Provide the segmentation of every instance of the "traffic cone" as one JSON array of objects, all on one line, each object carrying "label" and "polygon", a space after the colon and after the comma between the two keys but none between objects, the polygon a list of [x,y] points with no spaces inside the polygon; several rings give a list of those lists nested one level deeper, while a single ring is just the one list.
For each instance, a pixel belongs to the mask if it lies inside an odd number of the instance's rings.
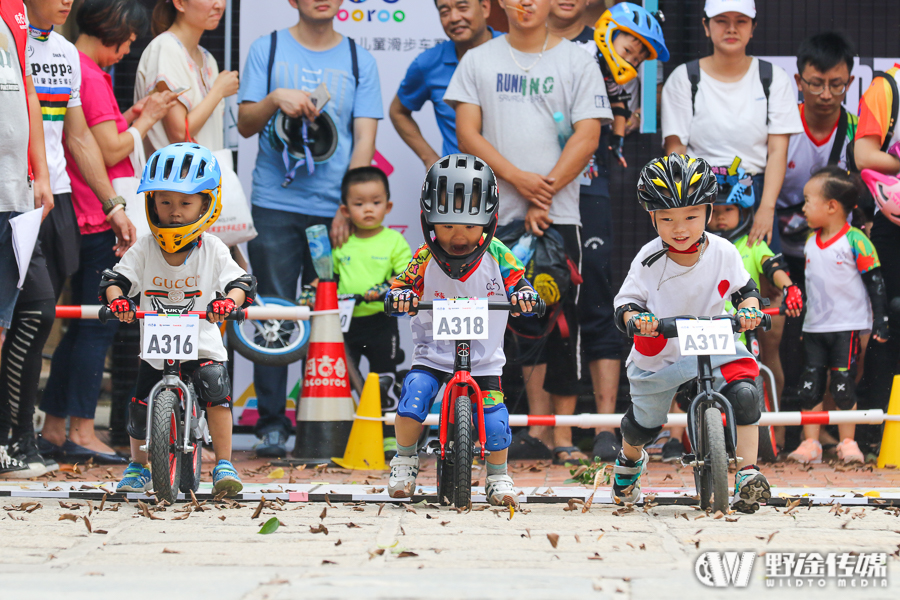
[{"label": "traffic cone", "polygon": [[347,445],[354,418],[354,402],[352,397],[337,301],[337,286],[335,281],[321,280],[316,292],[315,311],[335,311],[331,314],[314,314],[311,318],[311,332],[303,388],[296,414],[296,441],[293,453],[295,463],[328,463],[331,457],[343,451]]},{"label": "traffic cone", "polygon": [[361,396],[352,428],[343,458],[332,457],[332,461],[345,468],[356,470],[382,470],[386,468],[384,457],[383,440],[383,424],[380,420],[381,414],[380,380],[378,374],[370,373],[367,378]]},{"label": "traffic cone", "polygon": [[[883,468],[887,465],[900,466],[900,422],[886,420],[885,422],[880,450],[877,462],[878,468]],[[889,403],[887,414],[890,416],[900,416],[900,375],[894,377]]]}]

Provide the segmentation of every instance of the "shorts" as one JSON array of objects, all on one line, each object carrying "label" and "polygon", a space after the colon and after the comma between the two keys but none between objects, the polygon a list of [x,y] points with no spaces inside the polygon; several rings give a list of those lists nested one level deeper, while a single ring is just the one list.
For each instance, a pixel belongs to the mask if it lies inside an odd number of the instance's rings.
[{"label": "shorts", "polygon": [[64,194],[54,194],[54,208],[41,225],[39,239],[42,246],[47,265],[47,269],[56,300],[58,298],[66,279],[75,273],[80,266],[81,236],[76,215],[70,193]]},{"label": "shorts", "polygon": [[821,333],[803,332],[804,347],[806,354],[806,366],[816,368],[826,368],[830,370],[842,370],[855,371],[859,349],[859,331],[845,331],[841,332],[825,332]]},{"label": "shorts", "polygon": [[[140,402],[145,403],[149,396],[155,385],[162,380],[163,374],[163,370],[156,370],[146,362],[141,360],[138,371],[134,394],[133,402]],[[208,362],[223,364],[218,361],[210,361],[210,359],[186,361],[181,363],[181,379],[186,383],[193,381],[194,371],[202,364]],[[218,405],[220,406],[231,407],[231,402],[229,401]],[[229,390],[229,398],[231,393]]]},{"label": "shorts", "polygon": [[399,332],[397,319],[382,313],[372,315],[352,318],[348,332],[343,335],[349,358],[358,366],[360,357],[364,356],[368,359],[370,373],[394,373],[398,364],[403,361],[403,352],[399,347]]},{"label": "shorts", "polygon": [[[580,286],[574,286],[561,301],[557,307],[549,307],[543,318],[527,317],[510,317],[508,328],[515,334],[507,337],[511,342],[508,348],[515,361],[527,366],[547,365],[543,389],[549,393],[561,396],[574,396],[580,392],[579,381],[581,377],[580,332],[578,321],[578,303]],[[563,236],[566,254],[581,272],[581,242],[580,227],[576,225],[551,225]],[[556,319],[548,335],[544,335],[555,315]]]},{"label": "shorts", "polygon": [[590,362],[602,359],[621,360],[624,346],[624,337],[615,325],[613,304],[616,292],[611,285],[611,269],[610,265],[614,240],[611,203],[609,195],[609,184],[606,178],[596,177],[590,187],[582,186],[580,200],[582,250],[581,273],[583,278],[578,303],[578,316],[581,338],[581,347],[584,358]]},{"label": "shorts", "polygon": [[[674,363],[655,372],[640,369],[632,362],[628,364],[626,369],[630,386],[634,417],[639,426],[649,429],[659,427],[665,424],[671,403],[680,386],[698,376],[698,362],[696,356],[685,356]],[[742,379],[754,380],[759,374],[758,364],[750,352],[741,343],[736,343],[736,355],[710,356],[714,379],[713,386],[715,390],[720,390],[725,384]]]},{"label": "shorts", "polygon": [[19,277],[18,267],[12,243],[12,230],[9,221],[20,214],[16,212],[0,212],[0,329],[4,329],[10,326],[15,307],[20,291],[17,286]]}]

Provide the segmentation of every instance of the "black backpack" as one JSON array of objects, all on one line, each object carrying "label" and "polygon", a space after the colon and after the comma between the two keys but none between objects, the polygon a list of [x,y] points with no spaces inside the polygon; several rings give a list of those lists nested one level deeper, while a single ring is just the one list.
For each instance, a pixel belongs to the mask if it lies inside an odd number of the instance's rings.
[{"label": "black backpack", "polygon": [[[691,85],[691,94],[692,114],[695,114],[695,99],[699,86],[701,74],[699,59],[695,59],[686,63],[687,74]],[[757,58],[759,65],[759,75],[766,100],[767,106],[767,124],[769,123],[768,110],[768,104],[773,74],[773,65],[769,62]]]}]

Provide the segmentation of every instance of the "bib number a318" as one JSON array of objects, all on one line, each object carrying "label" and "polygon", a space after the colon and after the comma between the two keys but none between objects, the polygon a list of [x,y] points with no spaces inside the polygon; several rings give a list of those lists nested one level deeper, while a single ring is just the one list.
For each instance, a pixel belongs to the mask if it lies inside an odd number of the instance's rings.
[{"label": "bib number a318", "polygon": [[146,315],[144,321],[141,358],[147,359],[195,360],[198,356],[199,330],[199,315],[181,316]]},{"label": "bib number a318", "polygon": [[488,312],[487,299],[460,299],[456,300],[439,300],[434,302],[433,315],[433,331],[435,340],[471,340],[488,338]]},{"label": "bib number a318", "polygon": [[727,320],[677,320],[676,324],[681,354],[685,356],[696,355],[732,355],[736,354],[735,344],[731,321]]}]

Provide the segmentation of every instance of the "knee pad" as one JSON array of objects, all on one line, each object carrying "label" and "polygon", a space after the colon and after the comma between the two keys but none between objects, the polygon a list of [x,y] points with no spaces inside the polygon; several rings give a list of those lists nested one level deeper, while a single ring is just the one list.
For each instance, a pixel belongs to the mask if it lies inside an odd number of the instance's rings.
[{"label": "knee pad", "polygon": [[654,441],[663,427],[646,428],[638,424],[635,419],[632,404],[628,409],[622,419],[620,428],[622,433],[623,440],[630,445],[635,446],[642,447]]},{"label": "knee pad", "polygon": [[852,408],[857,401],[855,390],[856,386],[855,379],[849,370],[831,370],[830,391],[837,407],[841,410],[848,410]]},{"label": "knee pad", "polygon": [[797,396],[801,410],[810,410],[822,401],[824,379],[827,371],[822,367],[805,367],[803,371],[798,385]]},{"label": "knee pad", "polygon": [[129,405],[128,414],[127,432],[131,438],[142,440],[146,440],[147,408],[147,403],[145,399],[139,399],[133,397]]},{"label": "knee pad", "polygon": [[206,407],[217,406],[229,406],[231,401],[231,385],[227,370],[223,363],[209,361],[200,365],[193,374],[193,382],[199,399]]},{"label": "knee pad", "polygon": [[421,423],[426,417],[441,386],[437,378],[426,370],[413,369],[406,375],[401,391],[401,396],[397,412],[399,416],[411,418]]},{"label": "knee pad", "polygon": [[509,414],[506,405],[501,403],[489,407],[485,407],[484,412],[486,439],[485,449],[491,451],[498,451],[506,449],[510,446],[512,438],[511,430],[509,424]]},{"label": "knee pad", "polygon": [[758,423],[761,414],[759,406],[759,393],[755,380],[745,379],[741,379],[726,384],[720,391],[729,401],[733,409],[736,425],[752,425]]}]

